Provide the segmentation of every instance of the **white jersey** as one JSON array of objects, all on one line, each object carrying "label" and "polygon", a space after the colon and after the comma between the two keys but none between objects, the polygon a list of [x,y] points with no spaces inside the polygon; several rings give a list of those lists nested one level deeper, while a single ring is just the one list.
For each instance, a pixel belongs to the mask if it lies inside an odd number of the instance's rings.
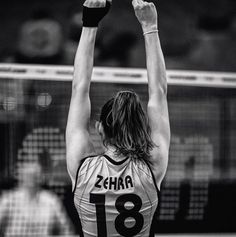
[{"label": "white jersey", "polygon": [[158,190],[153,175],[149,166],[145,161],[133,158],[127,158],[118,162],[105,155],[91,157],[85,158],[78,169],[74,191],[74,202],[81,221],[84,237],[109,237],[122,236],[129,237],[136,236],[145,237],[149,236],[152,219],[158,203]]}]

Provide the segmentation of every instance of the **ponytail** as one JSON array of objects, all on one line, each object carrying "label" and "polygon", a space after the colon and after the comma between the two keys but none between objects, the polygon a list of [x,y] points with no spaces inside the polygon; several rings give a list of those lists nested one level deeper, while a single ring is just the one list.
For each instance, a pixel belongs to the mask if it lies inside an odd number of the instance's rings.
[{"label": "ponytail", "polygon": [[111,145],[115,147],[118,155],[130,156],[138,158],[147,160],[150,156],[150,151],[154,146],[153,142],[150,135],[150,128],[148,122],[147,116],[143,110],[141,103],[138,96],[134,92],[126,91],[118,92],[116,96],[108,101],[103,107],[100,119],[102,123],[104,128],[105,136],[104,145]]}]

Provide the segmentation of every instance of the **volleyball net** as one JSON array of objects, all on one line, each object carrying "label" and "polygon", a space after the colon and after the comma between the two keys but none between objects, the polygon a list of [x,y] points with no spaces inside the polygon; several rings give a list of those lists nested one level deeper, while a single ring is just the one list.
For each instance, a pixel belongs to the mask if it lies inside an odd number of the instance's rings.
[{"label": "volleyball net", "polygon": [[[160,233],[175,232],[236,232],[235,222],[236,214],[234,201],[236,196],[236,74],[230,73],[183,71],[167,71],[168,81],[168,101],[171,129],[171,143],[168,170],[162,186],[159,208],[155,218],[155,231]],[[65,140],[64,136],[70,99],[73,68],[66,66],[37,66],[6,64],[0,64],[0,71],[0,174],[0,193],[12,188],[19,177],[18,171],[25,163],[29,163],[39,159],[44,168],[45,176],[45,183],[48,189],[56,193],[61,199],[74,224],[77,220],[69,203],[70,181],[67,174],[65,159]],[[95,147],[101,153],[101,145],[99,137],[95,130],[95,122],[99,117],[100,109],[106,100],[113,96],[118,90],[133,90],[139,95],[145,107],[148,99],[147,90],[147,70],[139,69],[105,68],[94,68],[91,87],[91,99],[92,109],[90,129]]]}]

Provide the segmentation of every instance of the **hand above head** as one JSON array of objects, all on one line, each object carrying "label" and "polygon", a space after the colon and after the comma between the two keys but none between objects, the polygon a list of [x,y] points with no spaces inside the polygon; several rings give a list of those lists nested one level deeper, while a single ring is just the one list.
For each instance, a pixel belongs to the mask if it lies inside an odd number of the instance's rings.
[{"label": "hand above head", "polygon": [[132,3],[135,13],[136,16],[141,25],[144,32],[150,31],[157,30],[157,13],[155,5],[151,1],[151,3],[141,0],[133,0]]},{"label": "hand above head", "polygon": [[83,26],[86,27],[98,27],[99,22],[103,19],[108,12],[110,8],[111,4],[111,0],[86,0],[83,5]]}]

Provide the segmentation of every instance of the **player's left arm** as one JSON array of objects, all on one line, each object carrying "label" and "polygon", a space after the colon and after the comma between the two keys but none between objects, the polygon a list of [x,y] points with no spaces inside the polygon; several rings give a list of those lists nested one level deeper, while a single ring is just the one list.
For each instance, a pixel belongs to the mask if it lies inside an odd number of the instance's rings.
[{"label": "player's left arm", "polygon": [[84,157],[95,153],[95,152],[89,133],[89,124],[91,112],[91,105],[89,93],[93,67],[95,40],[99,21],[106,15],[109,9],[109,6],[106,0],[86,0],[84,4],[83,13],[83,27],[81,36],[74,63],[74,73],[72,87],[72,93],[67,124],[66,131],[67,168],[73,184],[74,185],[76,177],[76,173],[81,160]]},{"label": "player's left arm", "polygon": [[133,5],[135,12],[136,16],[140,23],[144,33],[145,46],[146,50],[146,56],[148,80],[148,92],[149,96],[148,103],[148,116],[149,122],[151,129],[151,135],[152,139],[157,146],[151,151],[151,160],[153,164],[153,169],[157,184],[159,188],[167,169],[170,140],[170,129],[168,109],[167,100],[167,79],[166,72],[165,63],[162,51],[158,32],[157,17],[157,13],[155,5],[153,3],[140,0],[133,0]]}]

